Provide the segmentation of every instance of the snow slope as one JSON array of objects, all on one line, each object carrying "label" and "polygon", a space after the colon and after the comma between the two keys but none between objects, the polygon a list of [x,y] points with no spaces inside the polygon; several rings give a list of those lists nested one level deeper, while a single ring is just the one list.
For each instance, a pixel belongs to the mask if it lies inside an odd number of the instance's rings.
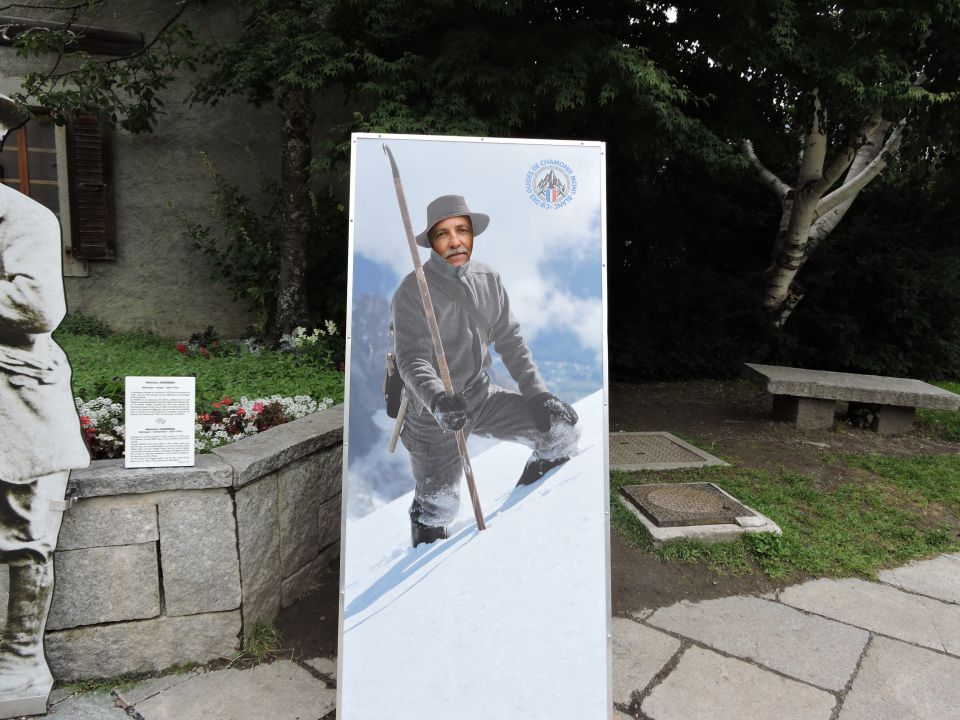
[{"label": "snow slope", "polygon": [[461,511],[447,540],[411,549],[408,514],[410,493],[361,518],[346,523],[342,645],[340,655],[338,718],[344,720],[598,720],[609,717],[607,630],[608,620],[607,537],[604,459],[604,411],[601,390],[575,404],[581,419],[580,454],[531,487],[513,489],[530,451],[524,446],[504,442],[471,459],[488,530],[477,532],[465,486]]}]

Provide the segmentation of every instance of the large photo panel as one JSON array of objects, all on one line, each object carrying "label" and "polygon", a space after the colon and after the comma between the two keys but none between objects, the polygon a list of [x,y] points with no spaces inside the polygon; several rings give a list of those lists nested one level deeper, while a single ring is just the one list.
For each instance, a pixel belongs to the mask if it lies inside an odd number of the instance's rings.
[{"label": "large photo panel", "polygon": [[387,717],[395,719],[609,718],[609,601],[604,184],[603,143],[452,138],[359,134],[352,138],[351,239],[341,581],[341,625],[338,717],[347,720]]}]

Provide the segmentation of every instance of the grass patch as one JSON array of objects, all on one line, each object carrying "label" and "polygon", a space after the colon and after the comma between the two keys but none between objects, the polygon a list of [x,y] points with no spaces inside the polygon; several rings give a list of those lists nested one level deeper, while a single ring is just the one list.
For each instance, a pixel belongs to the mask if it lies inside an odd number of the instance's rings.
[{"label": "grass patch", "polygon": [[[951,442],[960,442],[960,412],[954,411],[931,410],[919,408],[917,412],[917,425],[920,430],[931,437]],[[932,384],[960,395],[960,383],[944,381],[938,381]]]},{"label": "grass patch", "polygon": [[[874,577],[878,569],[936,553],[960,550],[960,456],[923,456],[909,459],[874,456],[842,455],[836,458],[848,465],[865,470],[853,478],[821,487],[810,477],[781,469],[777,471],[737,468],[708,468],[657,473],[616,473],[611,474],[612,526],[631,543],[653,551],[666,561],[704,562],[722,571],[738,572],[746,569],[748,558],[754,560],[770,577],[786,579],[801,575]],[[783,536],[749,534],[736,541],[712,546],[697,542],[667,543],[655,550],[640,522],[617,499],[621,485],[635,483],[713,481],[742,501],[773,519],[782,528]]]},{"label": "grass patch", "polygon": [[241,660],[259,663],[275,658],[280,652],[282,647],[282,635],[273,623],[269,621],[259,620],[245,637],[242,650],[237,653],[235,661]]},{"label": "grass patch", "polygon": [[327,367],[321,367],[293,354],[264,349],[257,356],[234,346],[224,345],[209,359],[198,356],[185,356],[175,350],[174,341],[143,333],[121,333],[102,335],[86,333],[57,332],[57,339],[72,363],[74,394],[87,400],[103,396],[118,402],[123,402],[124,376],[195,376],[198,412],[226,396],[237,399],[243,396],[254,398],[275,395],[290,396],[308,394],[317,401],[329,396],[337,403],[343,400],[343,373]]}]

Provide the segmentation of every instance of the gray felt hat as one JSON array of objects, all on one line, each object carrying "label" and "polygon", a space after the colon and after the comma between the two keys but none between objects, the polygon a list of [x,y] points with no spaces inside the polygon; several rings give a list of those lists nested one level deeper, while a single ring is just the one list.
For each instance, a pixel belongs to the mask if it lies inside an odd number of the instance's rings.
[{"label": "gray felt hat", "polygon": [[415,237],[417,244],[423,247],[431,247],[428,237],[429,230],[437,223],[450,217],[465,216],[470,217],[474,236],[481,234],[487,227],[489,223],[489,216],[482,213],[471,212],[462,196],[456,195],[445,195],[435,199],[427,207],[427,228]]}]

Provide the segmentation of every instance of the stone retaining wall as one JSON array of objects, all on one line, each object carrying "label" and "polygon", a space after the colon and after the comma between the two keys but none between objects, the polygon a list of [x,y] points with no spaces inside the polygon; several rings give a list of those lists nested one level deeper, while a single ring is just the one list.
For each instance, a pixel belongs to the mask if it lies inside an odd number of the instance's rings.
[{"label": "stone retaining wall", "polygon": [[339,556],[342,443],[342,405],[261,433],[198,458],[194,468],[124,469],[122,460],[96,461],[89,468],[71,473],[69,492],[79,500],[65,513],[55,558],[56,584],[46,635],[46,652],[56,679],[64,681],[154,670],[187,662],[203,662],[233,653],[258,620],[270,620],[307,590],[317,574]]}]

